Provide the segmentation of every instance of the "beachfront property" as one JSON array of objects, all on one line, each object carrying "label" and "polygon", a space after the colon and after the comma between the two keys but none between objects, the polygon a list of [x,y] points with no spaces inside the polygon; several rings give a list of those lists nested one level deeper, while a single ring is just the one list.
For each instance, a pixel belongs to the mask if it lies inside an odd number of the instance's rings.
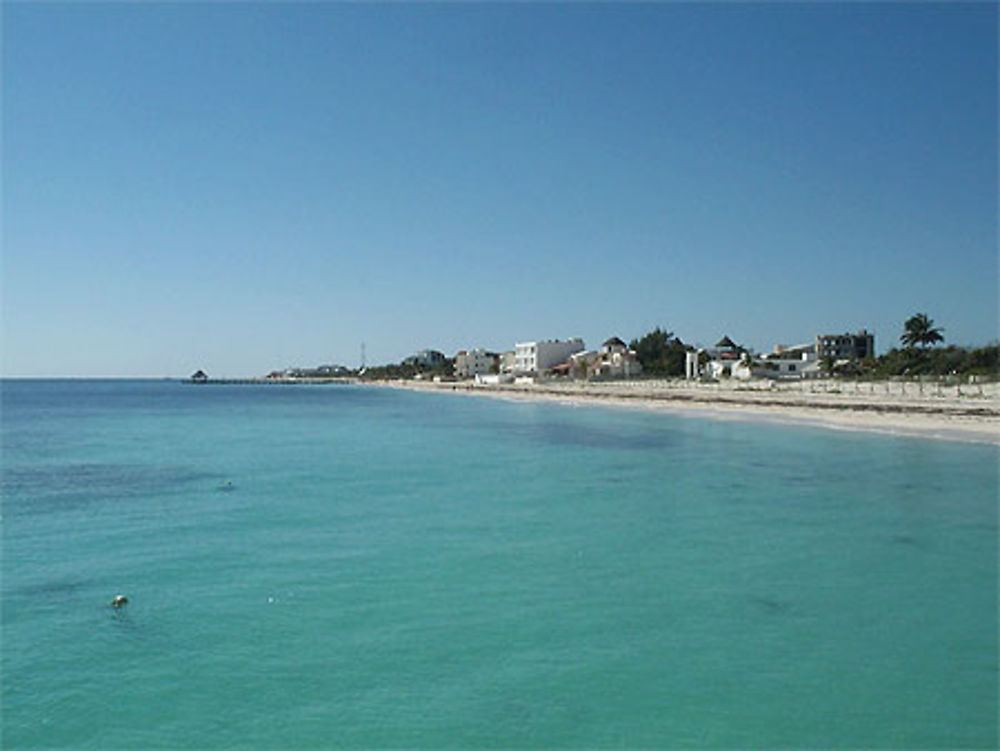
[{"label": "beachfront property", "polygon": [[[746,380],[756,376],[765,376],[769,374],[753,367],[758,364],[749,353],[738,353],[734,356],[731,352],[700,349],[686,352],[685,371],[685,378],[689,380],[704,378],[716,380],[731,378]],[[776,372],[769,375],[776,378]],[[792,366],[789,370],[794,371],[796,367]]]},{"label": "beachfront property", "polygon": [[454,360],[454,374],[456,378],[474,378],[478,376],[498,372],[499,357],[496,353],[492,353],[480,348],[468,350],[461,350],[456,353]]},{"label": "beachfront property", "polygon": [[[806,353],[798,348],[775,347],[775,355],[756,358],[726,335],[710,350],[700,349],[686,353],[685,377],[690,380],[702,377],[708,377],[716,380],[730,377],[746,381],[754,376],[771,377],[787,376],[802,377],[803,373],[802,367]],[[815,360],[814,354],[808,353],[808,359]]]},{"label": "beachfront property", "polygon": [[273,380],[316,379],[333,378],[350,376],[353,372],[344,366],[327,364],[314,367],[290,367],[283,370],[272,371],[267,374],[266,379]]},{"label": "beachfront property", "polygon": [[760,357],[757,363],[758,367],[754,374],[764,377],[773,378],[808,378],[820,375],[819,362],[814,344],[802,344],[793,346],[775,345],[773,351]]},{"label": "beachfront property", "polygon": [[715,350],[688,352],[686,359],[686,378],[691,379],[707,376],[715,379],[730,377],[747,380],[752,377],[792,379],[813,378],[823,375],[821,361],[825,358],[833,358],[837,363],[874,356],[874,336],[863,329],[856,334],[817,335],[814,343],[802,344],[792,346],[776,345],[771,353],[760,356],[751,355],[726,336],[717,343]]},{"label": "beachfront property", "polygon": [[606,340],[599,351],[600,357],[596,364],[594,376],[602,378],[628,378],[639,375],[643,371],[636,352],[630,349],[626,343],[617,336]]},{"label": "beachfront property", "polygon": [[572,338],[565,341],[555,340],[524,342],[515,344],[515,356],[514,373],[520,375],[538,375],[548,372],[555,366],[566,363],[571,355],[584,350],[583,340],[579,338]]},{"label": "beachfront property", "polygon": [[514,372],[516,361],[516,354],[514,350],[498,353],[498,368],[500,373],[509,374]]},{"label": "beachfront property", "polygon": [[402,362],[403,365],[408,365],[420,368],[432,368],[444,365],[447,361],[446,355],[436,350],[424,349],[406,358]]},{"label": "beachfront property", "polygon": [[351,371],[347,367],[340,365],[321,365],[316,368],[316,374],[320,377],[342,377],[350,375]]},{"label": "beachfront property", "polygon": [[722,339],[716,343],[715,348],[706,352],[707,362],[702,373],[709,375],[713,379],[732,377],[745,380],[751,377],[752,371],[749,365],[750,357],[743,348],[735,343],[728,335],[724,335]]},{"label": "beachfront property", "polygon": [[594,350],[583,350],[570,355],[568,360],[563,369],[565,375],[571,376],[577,378],[589,378],[593,368],[600,356],[599,352]]},{"label": "beachfront property", "polygon": [[567,375],[589,379],[604,379],[627,378],[637,376],[643,371],[636,352],[630,349],[626,343],[618,337],[612,337],[604,342],[598,351],[584,350],[571,355],[568,362],[562,367]]},{"label": "beachfront property", "polygon": [[832,357],[837,360],[865,359],[875,357],[874,336],[864,329],[855,334],[846,333],[842,334],[825,334],[817,335],[815,345],[815,353],[817,358]]}]

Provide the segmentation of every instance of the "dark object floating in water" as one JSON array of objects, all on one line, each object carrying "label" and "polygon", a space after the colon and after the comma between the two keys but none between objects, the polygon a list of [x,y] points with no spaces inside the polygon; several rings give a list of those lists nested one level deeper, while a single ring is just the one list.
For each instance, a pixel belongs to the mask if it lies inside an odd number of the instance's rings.
[{"label": "dark object floating in water", "polygon": [[219,487],[219,490],[224,491],[231,491],[236,489],[232,481],[227,481]]},{"label": "dark object floating in water", "polygon": [[766,611],[774,613],[782,612],[788,609],[789,603],[767,597],[754,596],[750,598],[752,602],[761,607]]},{"label": "dark object floating in water", "polygon": [[129,600],[126,596],[119,594],[113,597],[111,601],[111,606],[117,609],[121,608],[128,604]]}]

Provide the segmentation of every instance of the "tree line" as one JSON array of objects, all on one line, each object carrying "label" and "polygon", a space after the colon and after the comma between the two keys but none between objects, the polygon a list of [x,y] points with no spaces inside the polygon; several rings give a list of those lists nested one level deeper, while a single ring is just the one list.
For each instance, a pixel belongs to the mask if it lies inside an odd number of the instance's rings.
[{"label": "tree line", "polygon": [[945,341],[943,332],[926,313],[917,313],[905,321],[899,340],[901,345],[872,360],[855,364],[850,374],[870,377],[972,375],[996,375],[1000,366],[1000,344],[995,343],[981,347],[973,348],[954,346],[936,347]]},{"label": "tree line", "polygon": [[[917,313],[904,322],[899,346],[878,357],[840,362],[828,357],[820,364],[823,371],[832,376],[881,378],[899,376],[997,374],[1000,369],[1000,343],[976,348],[953,346],[939,347],[944,341],[944,331],[926,313]],[[658,326],[642,336],[631,340],[628,347],[635,351],[645,377],[656,378],[684,377],[686,369],[686,355],[696,348],[685,343],[670,330]],[[408,363],[393,364],[366,368],[364,377],[381,379],[412,378],[419,374],[429,377],[437,375],[447,377],[453,375],[454,363],[448,358],[444,363],[433,366],[420,366]]]},{"label": "tree line", "polygon": [[[918,313],[905,320],[899,340],[901,345],[878,357],[838,363],[830,357],[820,365],[829,375],[837,376],[881,378],[899,376],[942,375],[987,375],[1000,373],[1000,344],[995,343],[981,347],[973,348],[955,346],[937,347],[944,342],[944,329],[936,326],[927,313]],[[658,327],[641,337],[632,340],[629,345],[637,354],[645,375],[652,377],[681,377],[685,375],[686,353],[695,349],[685,343],[671,331]]]}]

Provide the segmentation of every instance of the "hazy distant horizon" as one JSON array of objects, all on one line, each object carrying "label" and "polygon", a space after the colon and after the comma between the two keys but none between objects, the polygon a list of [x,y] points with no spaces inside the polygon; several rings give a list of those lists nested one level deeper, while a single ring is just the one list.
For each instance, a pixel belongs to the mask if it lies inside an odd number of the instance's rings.
[{"label": "hazy distant horizon", "polygon": [[[249,378],[262,377],[273,371],[278,371],[290,368],[312,368],[324,365],[337,365],[356,370],[361,367],[360,362],[353,363],[329,360],[316,361],[279,364],[263,367],[253,371],[219,371],[203,365],[186,372],[134,374],[97,373],[87,374],[54,374],[48,373],[6,374],[0,375],[0,380],[185,380],[199,370],[203,370],[212,378]],[[414,354],[423,349],[436,349],[432,346],[413,348],[397,360],[378,362],[367,361],[366,366],[371,367],[398,364],[407,356]],[[974,344],[960,344],[953,342],[947,342],[939,347],[955,346],[970,348],[984,347],[996,344],[997,340]],[[880,346],[876,337],[877,356],[883,354],[889,349],[900,346],[897,339],[888,348]],[[593,342],[583,339],[588,349],[597,349],[608,336]],[[513,351],[513,342],[510,347],[502,348],[483,347],[489,351]],[[765,349],[748,348],[759,355],[771,351],[770,347]],[[701,343],[689,343],[700,348],[712,348],[713,344]],[[449,357],[454,357],[455,351],[442,353]],[[622,338],[630,342],[634,337],[629,336]],[[803,344],[809,342],[797,342],[794,344]],[[782,341],[783,346],[790,344]]]}]

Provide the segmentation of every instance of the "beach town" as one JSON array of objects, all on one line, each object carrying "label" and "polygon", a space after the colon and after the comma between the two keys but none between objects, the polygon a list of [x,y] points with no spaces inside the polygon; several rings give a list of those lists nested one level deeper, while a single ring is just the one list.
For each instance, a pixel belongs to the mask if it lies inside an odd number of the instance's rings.
[{"label": "beach town", "polygon": [[[1000,383],[995,376],[997,347],[930,349],[944,339],[927,316],[920,313],[907,320],[900,340],[905,346],[876,358],[874,334],[868,331],[818,334],[813,341],[795,345],[775,345],[770,352],[758,354],[724,334],[713,347],[694,347],[660,328],[630,342],[613,335],[592,349],[579,337],[517,342],[512,349],[498,352],[477,346],[459,350],[451,357],[434,348],[421,349],[396,364],[353,369],[343,366],[291,367],[240,383],[286,384],[361,383],[369,385],[578,404],[592,403],[694,416],[803,423],[835,428],[1000,444]],[[202,371],[191,377],[194,383],[223,383]]]},{"label": "beach town", "polygon": [[1000,317],[997,254],[1000,2],[11,2],[3,2],[3,304],[0,308],[0,750],[5,749],[842,749],[1000,749]]}]

